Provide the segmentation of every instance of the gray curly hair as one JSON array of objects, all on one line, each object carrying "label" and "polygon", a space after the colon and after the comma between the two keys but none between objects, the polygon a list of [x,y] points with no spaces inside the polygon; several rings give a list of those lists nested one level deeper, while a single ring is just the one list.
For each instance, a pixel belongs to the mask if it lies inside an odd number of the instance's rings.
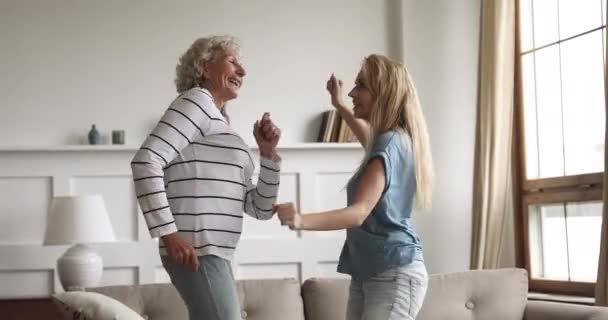
[{"label": "gray curly hair", "polygon": [[176,67],[176,74],[175,83],[178,94],[201,85],[201,80],[203,72],[201,64],[202,61],[214,61],[219,50],[224,51],[231,50],[240,58],[241,47],[237,38],[230,36],[212,36],[196,39],[187,51],[180,57],[179,62]]}]

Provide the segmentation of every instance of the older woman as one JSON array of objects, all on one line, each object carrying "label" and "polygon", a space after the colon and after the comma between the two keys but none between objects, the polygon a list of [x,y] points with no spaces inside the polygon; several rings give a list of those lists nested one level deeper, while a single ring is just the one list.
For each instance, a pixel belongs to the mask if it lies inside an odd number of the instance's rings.
[{"label": "older woman", "polygon": [[240,309],[232,272],[231,261],[242,231],[243,211],[257,219],[271,219],[279,185],[280,159],[275,149],[281,133],[266,113],[254,126],[254,135],[260,151],[260,173],[257,186],[251,181],[255,166],[248,145],[229,124],[224,108],[227,102],[237,97],[246,73],[239,60],[239,44],[231,37],[215,36],[196,40],[181,58],[176,68],[176,85],[179,95],[171,104],[157,125],[136,154],[131,164],[137,197],[152,238],[159,238],[161,259],[173,283],[187,305],[191,319],[240,319]]}]

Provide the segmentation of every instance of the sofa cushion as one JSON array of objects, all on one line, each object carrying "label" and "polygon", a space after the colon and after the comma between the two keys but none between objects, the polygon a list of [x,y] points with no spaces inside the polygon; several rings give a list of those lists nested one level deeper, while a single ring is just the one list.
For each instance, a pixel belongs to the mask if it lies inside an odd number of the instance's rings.
[{"label": "sofa cushion", "polygon": [[421,310],[417,318],[424,320],[455,319],[482,319],[505,320],[522,320],[527,299],[528,283],[527,271],[520,269],[500,269],[498,270],[488,270],[436,275],[430,277],[429,287]]},{"label": "sofa cushion", "polygon": [[305,308],[306,320],[326,320],[345,319],[350,280],[340,279],[330,279],[310,278],[302,285],[302,296],[304,300]]},{"label": "sofa cushion", "polygon": [[[304,320],[303,304],[300,292],[300,286],[298,281],[294,279],[265,279],[263,280],[243,280],[237,281],[237,286],[243,319],[252,320],[268,320],[283,319]],[[112,286],[93,288],[88,288],[86,291],[99,292],[122,302],[149,320],[188,320],[188,313],[185,305],[174,286],[168,282],[163,284],[151,284],[127,286]]]}]

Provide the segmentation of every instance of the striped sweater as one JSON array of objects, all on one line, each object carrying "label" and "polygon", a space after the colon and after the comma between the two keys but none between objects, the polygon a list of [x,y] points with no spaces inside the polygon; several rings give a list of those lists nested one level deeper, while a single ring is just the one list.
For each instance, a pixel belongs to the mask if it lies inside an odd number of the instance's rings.
[{"label": "striped sweater", "polygon": [[[231,260],[242,231],[243,212],[257,219],[270,219],[278,191],[280,174],[280,163],[264,158],[260,159],[260,173],[257,186],[251,181],[255,166],[248,145],[229,125],[216,106],[210,93],[206,89],[194,88],[183,93],[174,100],[157,125],[138,151],[131,163],[136,195],[152,238],[176,232],[184,239],[191,243],[199,255],[214,255]],[[160,254],[167,255],[162,239],[159,240]]]}]

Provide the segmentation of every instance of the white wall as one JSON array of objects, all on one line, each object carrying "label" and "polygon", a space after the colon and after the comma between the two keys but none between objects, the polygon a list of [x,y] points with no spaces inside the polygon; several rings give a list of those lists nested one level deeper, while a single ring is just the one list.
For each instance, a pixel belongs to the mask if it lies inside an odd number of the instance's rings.
[{"label": "white wall", "polygon": [[475,124],[480,0],[455,1],[445,0],[339,0],[255,1],[137,0],[126,1],[28,0],[0,0],[0,145],[53,145],[78,143],[94,122],[105,133],[118,128],[127,129],[127,144],[138,144],[174,97],[173,76],[177,58],[197,36],[227,32],[242,38],[248,75],[240,98],[229,107],[235,127],[247,138],[253,121],[265,111],[270,111],[284,131],[283,144],[314,140],[319,126],[317,115],[330,106],[324,88],[325,79],[333,71],[349,84],[353,80],[363,56],[372,52],[384,53],[404,60],[415,79],[430,129],[437,177],[433,210],[429,213],[417,214],[415,220],[424,242],[426,259],[430,272],[460,271],[469,268],[474,138]]},{"label": "white wall", "polygon": [[477,85],[480,0],[455,1],[451,0],[435,0],[429,1],[405,0],[403,13],[404,60],[415,80],[429,127],[436,172],[436,186],[434,192],[433,209],[429,212],[415,215],[415,222],[423,240],[425,256],[430,272],[440,272],[461,271],[469,268],[471,228],[472,218],[472,201]]},{"label": "white wall", "polygon": [[375,1],[359,0],[236,1],[188,0],[103,0],[1,0],[0,7],[0,145],[38,145],[75,144],[81,141],[93,122],[107,135],[113,129],[127,129],[127,144],[139,144],[175,96],[173,81],[177,59],[197,37],[214,34],[233,34],[242,40],[245,58],[244,63],[248,72],[241,95],[230,107],[233,123],[243,135],[250,137],[251,123],[265,111],[270,111],[282,127],[284,143],[314,141],[319,126],[318,113],[331,107],[325,89],[325,81],[333,71],[351,85],[363,56],[372,52],[385,53],[401,42],[389,40],[387,31],[395,16],[390,16],[392,0]]}]

